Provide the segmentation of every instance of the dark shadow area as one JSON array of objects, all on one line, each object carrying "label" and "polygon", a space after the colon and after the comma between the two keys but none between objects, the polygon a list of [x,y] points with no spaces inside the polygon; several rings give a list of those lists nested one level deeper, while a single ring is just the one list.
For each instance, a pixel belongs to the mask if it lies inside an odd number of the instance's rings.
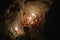
[{"label": "dark shadow area", "polygon": [[57,21],[55,20],[57,20],[57,16],[56,16],[58,13],[58,8],[57,10],[58,6],[56,5],[59,5],[57,0],[55,0],[51,7],[50,6],[50,10],[49,10],[47,15],[46,16],[46,24],[45,22],[46,30],[44,31],[44,35],[47,40],[55,40],[56,38],[56,30],[57,26],[55,25],[57,25]]}]

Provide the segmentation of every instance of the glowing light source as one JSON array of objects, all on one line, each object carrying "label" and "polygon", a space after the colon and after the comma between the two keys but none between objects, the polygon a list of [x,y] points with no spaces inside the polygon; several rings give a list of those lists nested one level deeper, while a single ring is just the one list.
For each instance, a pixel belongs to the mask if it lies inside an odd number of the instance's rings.
[{"label": "glowing light source", "polygon": [[33,14],[32,12],[32,16],[35,16],[34,12]]},{"label": "glowing light source", "polygon": [[32,16],[36,17],[37,16],[33,13],[32,12]]},{"label": "glowing light source", "polygon": [[18,30],[17,26],[16,28],[15,26],[15,30]]},{"label": "glowing light source", "polygon": [[16,27],[15,26],[15,31],[18,32],[18,28]]}]

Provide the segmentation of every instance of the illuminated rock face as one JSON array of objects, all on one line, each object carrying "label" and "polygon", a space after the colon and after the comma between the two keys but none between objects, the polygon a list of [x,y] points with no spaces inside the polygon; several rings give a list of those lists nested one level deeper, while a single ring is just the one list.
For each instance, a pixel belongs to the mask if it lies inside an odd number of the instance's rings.
[{"label": "illuminated rock face", "polygon": [[[29,24],[30,23],[30,24],[33,24],[34,23],[34,21],[38,21],[34,19],[38,19],[37,16],[40,17],[39,20],[40,20],[40,22],[41,22],[41,19],[43,23],[40,23],[43,24],[44,23],[43,21],[45,21],[45,13],[49,11],[49,7],[51,5],[51,2],[49,2],[48,0],[45,1],[45,0],[36,0],[36,1],[32,1],[30,2],[30,1],[27,1],[27,3],[24,3],[26,0],[23,0],[21,1],[21,0],[16,0],[19,5],[20,8],[21,8],[19,12],[10,12],[10,14],[8,15],[8,17],[12,17],[12,19],[9,18],[9,19],[5,20],[6,22],[5,22],[8,27],[8,30],[13,33],[13,35],[10,33],[10,35],[12,35],[12,37],[15,37],[16,36],[16,37],[20,35],[20,33],[17,34],[16,33],[14,29],[17,24],[19,25],[17,27],[20,27],[21,29],[19,29],[20,30],[20,32],[22,31],[22,33],[21,34],[23,34],[23,27],[24,27],[24,15],[23,15],[25,13],[26,16],[27,16],[27,20],[28,22],[27,22]],[[49,3],[49,5],[43,2],[45,2]],[[17,31],[17,28],[16,28],[16,31]],[[13,20],[13,22],[11,20]],[[12,22],[10,23],[10,21]],[[18,1],[20,1],[18,2]],[[9,11],[8,12],[9,13]],[[41,17],[43,17],[41,18]],[[16,35],[18,35],[16,36]],[[21,6],[21,7],[20,6]],[[16,13],[16,14],[15,14]],[[14,20],[13,19],[14,19]]]},{"label": "illuminated rock face", "polygon": [[[46,8],[46,5],[42,3],[39,2],[28,2],[28,3],[27,2],[24,8],[25,15],[29,16],[29,17],[32,17],[32,20],[36,19],[34,17],[37,17],[37,16],[40,17],[41,15],[44,15],[42,16],[42,21],[44,19],[45,16],[45,12],[47,12],[47,8]],[[33,16],[35,16],[33,17]]]}]

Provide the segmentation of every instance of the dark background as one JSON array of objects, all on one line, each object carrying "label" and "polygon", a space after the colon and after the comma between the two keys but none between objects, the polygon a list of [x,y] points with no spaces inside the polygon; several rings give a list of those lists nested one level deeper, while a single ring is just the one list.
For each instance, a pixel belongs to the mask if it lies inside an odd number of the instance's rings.
[{"label": "dark background", "polygon": [[[46,25],[46,29],[44,33],[44,34],[47,39],[48,40],[55,40],[56,38],[56,29],[54,28],[58,28],[56,26],[57,24],[56,19],[57,21],[56,17],[57,18],[56,14],[58,13],[58,8],[57,10],[58,6],[58,2],[60,1],[56,0],[58,1],[54,0],[54,2],[52,6],[51,6],[49,11],[47,15],[46,16],[46,21],[47,19]],[[7,40],[5,38],[4,27],[5,29],[4,25],[5,15],[4,17],[5,13],[4,12],[13,1],[11,0],[0,0],[0,40]]]}]

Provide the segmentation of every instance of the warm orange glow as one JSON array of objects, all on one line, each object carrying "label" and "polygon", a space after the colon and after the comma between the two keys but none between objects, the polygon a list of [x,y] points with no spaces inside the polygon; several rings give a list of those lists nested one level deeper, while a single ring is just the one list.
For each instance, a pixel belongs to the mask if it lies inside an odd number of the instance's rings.
[{"label": "warm orange glow", "polygon": [[24,26],[26,24],[27,20],[27,16],[25,14],[24,16]]}]

